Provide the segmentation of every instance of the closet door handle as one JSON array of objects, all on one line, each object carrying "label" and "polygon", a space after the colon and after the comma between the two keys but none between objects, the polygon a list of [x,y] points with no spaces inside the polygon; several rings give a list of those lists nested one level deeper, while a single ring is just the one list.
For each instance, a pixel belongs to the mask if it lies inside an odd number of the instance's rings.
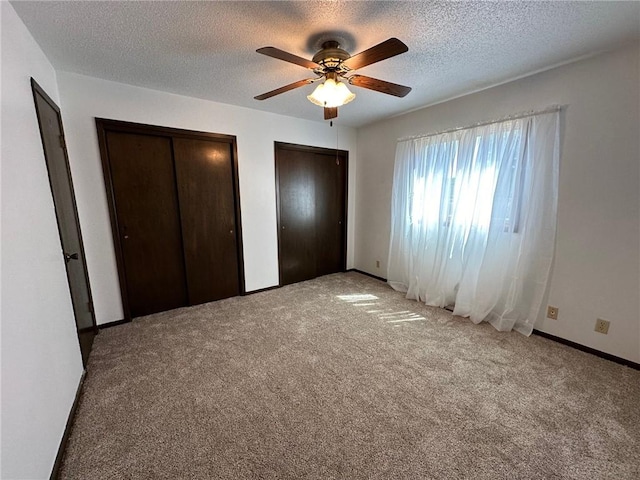
[{"label": "closet door handle", "polygon": [[79,256],[78,257],[78,253],[74,253],[70,254],[65,252],[64,253],[65,262],[67,263],[71,260],[78,260]]}]

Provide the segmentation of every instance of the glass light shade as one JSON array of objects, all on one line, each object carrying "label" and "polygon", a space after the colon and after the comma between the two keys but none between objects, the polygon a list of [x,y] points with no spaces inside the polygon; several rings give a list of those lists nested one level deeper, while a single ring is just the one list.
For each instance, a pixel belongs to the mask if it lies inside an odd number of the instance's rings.
[{"label": "glass light shade", "polygon": [[307,97],[311,102],[321,107],[332,108],[341,106],[353,100],[355,96],[347,87],[344,83],[329,78],[322,84],[318,85],[312,94]]}]

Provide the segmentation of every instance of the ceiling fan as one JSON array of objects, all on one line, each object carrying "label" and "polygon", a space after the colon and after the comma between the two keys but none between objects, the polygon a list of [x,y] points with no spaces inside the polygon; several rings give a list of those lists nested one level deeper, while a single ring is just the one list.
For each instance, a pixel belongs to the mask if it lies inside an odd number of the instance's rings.
[{"label": "ceiling fan", "polygon": [[257,53],[265,55],[304,67],[312,71],[317,77],[300,80],[255,97],[256,100],[263,100],[303,86],[324,80],[307,98],[314,104],[324,107],[324,116],[325,120],[337,118],[337,108],[349,102],[355,98],[355,94],[351,93],[341,79],[352,85],[399,97],[404,97],[411,91],[409,87],[353,73],[356,70],[408,51],[408,47],[401,41],[396,38],[391,38],[383,42],[353,56],[341,48],[339,42],[334,40],[325,41],[322,45],[322,49],[315,54],[311,61],[271,46],[258,49]]}]

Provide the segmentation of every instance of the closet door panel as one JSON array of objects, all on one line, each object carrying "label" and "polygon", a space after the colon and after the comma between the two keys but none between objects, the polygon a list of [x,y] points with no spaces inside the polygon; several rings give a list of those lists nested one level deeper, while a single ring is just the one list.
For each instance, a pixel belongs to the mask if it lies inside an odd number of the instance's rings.
[{"label": "closet door panel", "polygon": [[316,278],[316,250],[317,246],[316,237],[316,169],[314,155],[304,152],[280,148],[277,152],[277,178],[279,218],[279,248],[280,284],[285,285],[310,279]]},{"label": "closet door panel", "polygon": [[172,153],[171,139],[166,137],[116,132],[107,132],[106,139],[117,218],[117,224],[125,269],[126,284],[131,315],[134,317],[185,306],[187,301],[182,243]]},{"label": "closet door panel", "polygon": [[233,157],[230,143],[184,138],[174,138],[173,142],[175,163],[188,291],[189,303],[193,305],[238,295],[240,291],[238,265],[237,238],[238,233],[235,218]]},{"label": "closet door panel", "polygon": [[315,154],[316,179],[316,238],[317,242],[316,269],[318,276],[344,271],[344,218],[346,167],[344,156],[321,154]]}]

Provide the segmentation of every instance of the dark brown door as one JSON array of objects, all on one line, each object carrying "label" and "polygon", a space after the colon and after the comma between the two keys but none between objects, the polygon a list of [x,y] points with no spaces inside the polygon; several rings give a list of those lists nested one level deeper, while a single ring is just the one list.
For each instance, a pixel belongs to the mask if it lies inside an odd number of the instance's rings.
[{"label": "dark brown door", "polygon": [[78,335],[83,362],[85,368],[93,342],[97,330],[83,244],[65,143],[60,110],[35,81],[31,79],[32,88],[52,193],[63,255],[65,260],[67,275]]},{"label": "dark brown door", "polygon": [[344,155],[336,157],[335,153],[330,154],[315,154],[316,176],[315,203],[316,207],[316,235],[318,248],[316,252],[316,275],[320,276],[341,271],[345,269],[345,249],[346,235],[343,227],[346,219],[345,211],[346,199],[346,164]]},{"label": "dark brown door", "polygon": [[198,132],[103,119],[96,119],[116,253],[125,319],[180,307],[212,301],[244,293],[242,242],[235,137],[204,132]]},{"label": "dark brown door", "polygon": [[121,246],[129,307],[131,316],[136,317],[187,305],[187,296],[179,211],[171,139],[167,137],[108,131],[106,137],[114,200],[117,213],[117,229]]},{"label": "dark brown door", "polygon": [[280,280],[281,286],[310,279],[316,277],[316,210],[315,197],[316,177],[314,153],[283,148],[279,148],[276,155],[278,183],[279,231],[279,254]]},{"label": "dark brown door", "polygon": [[238,271],[237,232],[235,214],[233,162],[233,154],[231,146],[228,142],[183,138],[174,138],[175,164],[184,248],[184,257],[186,268],[189,303],[193,305],[238,295],[240,291]]},{"label": "dark brown door", "polygon": [[347,152],[277,143],[276,148],[276,163],[278,214],[280,283],[284,285],[310,279],[319,276],[342,271],[345,267],[346,235],[346,192]]}]

